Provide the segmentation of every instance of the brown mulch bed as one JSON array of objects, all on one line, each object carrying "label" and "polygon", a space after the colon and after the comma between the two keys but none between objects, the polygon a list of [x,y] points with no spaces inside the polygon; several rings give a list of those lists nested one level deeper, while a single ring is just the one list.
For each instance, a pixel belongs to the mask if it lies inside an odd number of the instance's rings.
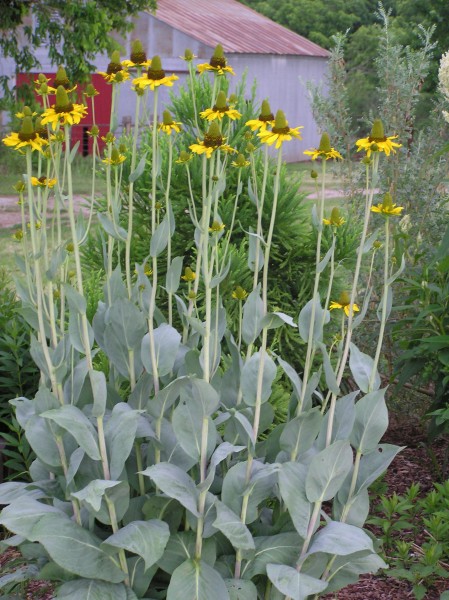
[{"label": "brown mulch bed", "polygon": [[[393,414],[390,418],[390,426],[382,441],[386,443],[391,443],[406,447],[395,459],[385,475],[384,480],[388,487],[388,494],[403,494],[412,483],[419,483],[423,496],[430,491],[437,476],[428,450],[425,444],[426,440],[425,431],[419,421],[403,417],[399,418]],[[347,587],[336,594],[325,595],[322,600],[413,600],[414,596],[409,583],[405,581],[392,578],[383,573],[376,575],[363,575],[358,582]],[[52,586],[48,582],[32,581],[27,584],[24,600],[52,600],[53,596]],[[442,592],[448,589],[448,580],[436,581],[434,588],[428,590],[424,600],[439,600]],[[442,465],[444,453],[448,451],[449,439],[436,441],[431,447],[439,464]],[[0,555],[0,575],[4,566],[10,561],[21,555],[13,548]]]}]

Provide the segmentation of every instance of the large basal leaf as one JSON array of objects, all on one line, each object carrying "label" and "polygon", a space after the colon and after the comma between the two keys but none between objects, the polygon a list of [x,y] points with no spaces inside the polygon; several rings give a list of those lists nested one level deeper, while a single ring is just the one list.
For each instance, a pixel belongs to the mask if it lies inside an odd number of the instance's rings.
[{"label": "large basal leaf", "polygon": [[229,594],[223,579],[218,572],[201,559],[201,561],[187,560],[182,564],[173,572],[167,592],[167,600],[179,600],[183,598],[190,600],[229,600]]},{"label": "large basal leaf", "polygon": [[215,505],[217,513],[217,517],[213,523],[213,526],[221,531],[226,536],[235,549],[250,550],[255,548],[254,541],[250,532],[246,526],[236,514],[222,502],[216,500]]},{"label": "large basal leaf", "polygon": [[305,486],[305,482],[307,474],[307,466],[296,462],[287,462],[282,465],[278,474],[280,494],[288,510],[294,525],[299,534],[304,538],[306,537],[311,513],[311,505],[306,495]]},{"label": "large basal leaf", "polygon": [[361,458],[359,471],[356,484],[356,493],[368,488],[374,481],[383,474],[396,456],[404,447],[388,444],[380,444],[375,450],[365,455]]},{"label": "large basal leaf", "polygon": [[366,573],[375,573],[380,569],[388,568],[384,561],[376,554],[371,554],[367,556],[365,551],[359,555],[339,556],[338,555],[332,566],[329,577],[329,584],[327,589],[328,593],[337,591],[349,585],[358,581],[360,575]]},{"label": "large basal leaf", "polygon": [[17,499],[11,504],[3,509],[0,514],[0,524],[10,531],[25,538],[28,538],[34,526],[41,518],[50,514],[54,514],[58,516],[62,515],[61,511],[48,504],[44,504],[32,498],[27,497],[23,497]]},{"label": "large basal leaf", "polygon": [[197,510],[198,493],[195,484],[188,474],[187,474],[178,467],[169,463],[159,463],[144,470],[142,474],[151,478],[155,482],[156,486],[160,488],[162,492],[175,499],[196,516],[200,516]]},{"label": "large basal leaf", "polygon": [[257,600],[257,589],[253,582],[251,581],[239,579],[224,579],[229,594],[230,600]]},{"label": "large basal leaf", "polygon": [[56,600],[128,600],[126,588],[123,584],[115,584],[95,579],[90,580],[84,579],[78,579],[63,584],[57,591]]},{"label": "large basal leaf", "polygon": [[[367,393],[370,391],[370,382],[374,364],[374,360],[368,355],[361,352],[352,342],[350,345],[350,350],[349,367],[356,383],[362,392]],[[379,389],[381,382],[377,369],[373,381],[373,389],[375,390]]]},{"label": "large basal leaf", "polygon": [[243,579],[251,579],[256,575],[265,575],[266,571],[267,565],[274,562],[281,564],[293,564],[298,559],[301,546],[303,542],[302,538],[295,533],[291,532],[287,532],[268,536],[263,536],[254,538],[256,549],[254,555],[246,564],[242,572]]},{"label": "large basal leaf", "polygon": [[65,514],[54,514],[43,516],[34,526],[29,534],[28,539],[42,544],[52,559],[60,566],[70,572],[89,579],[99,579],[115,583],[121,583],[126,576],[115,564],[109,556],[100,549],[101,540],[88,531],[71,520]]},{"label": "large basal leaf", "polygon": [[160,255],[167,246],[169,238],[173,235],[175,228],[173,213],[171,207],[169,207],[169,212],[166,213],[161,223],[157,227],[151,239],[150,246],[150,257],[156,257]]},{"label": "large basal leaf", "polygon": [[25,497],[31,498],[36,500],[41,498],[45,498],[47,494],[39,489],[33,488],[33,484],[21,482],[15,482],[11,481],[0,484],[0,505],[6,505],[15,502],[18,498]]},{"label": "large basal leaf", "polygon": [[177,292],[179,286],[182,270],[183,261],[183,257],[178,256],[173,259],[167,272],[166,277],[166,289],[167,293],[173,294]]},{"label": "large basal leaf", "polygon": [[89,376],[92,389],[93,399],[92,415],[95,417],[103,417],[105,412],[107,397],[107,390],[105,374],[101,371],[89,370]]},{"label": "large basal leaf", "polygon": [[311,546],[309,547],[308,554],[321,552],[336,555],[347,555],[363,551],[374,552],[373,544],[371,539],[361,528],[338,521],[331,521],[313,536]]},{"label": "large basal leaf", "polygon": [[139,412],[135,410],[130,409],[126,403],[119,403],[115,405],[111,415],[106,424],[105,431],[106,444],[110,460],[110,474],[113,479],[118,479],[120,476],[126,461],[132,449],[135,439],[139,416]]},{"label": "large basal leaf", "polygon": [[322,308],[321,306],[319,294],[317,293],[314,299],[312,299],[304,306],[300,312],[298,320],[298,327],[301,338],[307,344],[309,336],[309,331],[311,327],[312,316],[313,310],[314,312],[312,340],[316,342],[321,342],[323,335],[323,325],[329,322],[330,316],[328,310]]},{"label": "large basal leaf", "polygon": [[135,521],[130,523],[105,540],[101,547],[108,552],[115,549],[123,549],[142,557],[145,563],[145,570],[148,569],[162,557],[170,535],[169,526],[161,520],[150,520],[148,521]]},{"label": "large basal leaf", "polygon": [[[355,419],[355,399],[359,392],[360,391],[355,391],[342,397],[337,400],[334,415],[331,438],[331,443],[336,441],[349,439]],[[317,439],[316,446],[319,450],[325,449],[329,416],[329,412],[327,412],[324,417],[319,435]]]},{"label": "large basal leaf", "polygon": [[[165,323],[163,323],[153,331],[153,338],[155,357],[159,377],[167,375],[172,371],[181,340],[180,334],[171,326]],[[153,376],[153,363],[151,359],[150,342],[150,333],[148,333],[142,338],[141,349],[141,359],[146,371]]]},{"label": "large basal leaf", "polygon": [[[179,531],[171,536],[168,542],[164,553],[158,564],[163,571],[171,575],[177,568],[187,560],[194,559],[196,547],[196,533],[193,531]],[[211,537],[206,539],[203,538],[202,551],[202,557],[209,565],[214,566],[217,554],[216,547],[216,537]]]},{"label": "large basal leaf", "polygon": [[185,452],[197,461],[199,460],[201,452],[201,446],[203,427],[203,419],[206,422],[208,435],[207,440],[207,456],[210,456],[214,449],[216,444],[216,430],[212,419],[208,416],[204,417],[198,410],[198,405],[180,402],[173,412],[172,422],[173,430],[180,445]]},{"label": "large basal leaf", "polygon": [[340,488],[347,475],[352,468],[353,460],[352,450],[348,441],[341,440],[332,444],[316,455],[312,458],[306,480],[306,491],[307,497],[310,502],[321,502],[329,500],[333,498]]},{"label": "large basal leaf", "polygon": [[260,297],[260,283],[256,289],[251,292],[248,297],[243,308],[242,333],[242,338],[247,345],[253,343],[260,333],[262,329],[262,320],[264,316],[263,302]]},{"label": "large basal leaf", "polygon": [[307,451],[313,444],[320,430],[322,419],[322,415],[319,408],[317,407],[305,413],[302,413],[287,423],[284,428],[280,438],[280,447],[286,452],[296,457],[303,452]]},{"label": "large basal leaf", "polygon": [[77,492],[74,492],[70,495],[85,503],[92,511],[96,512],[100,511],[102,500],[107,489],[120,485],[121,481],[103,480],[96,479],[92,481],[85,487]]},{"label": "large basal leaf", "polygon": [[251,479],[248,483],[246,473],[247,465],[247,461],[235,464],[226,474],[223,481],[222,492],[222,501],[236,514],[241,514],[242,503],[244,495],[249,495],[246,518],[246,523],[251,523],[257,519],[259,506],[262,501],[269,497],[276,480],[276,475],[271,465],[265,465],[257,461],[253,461]]},{"label": "large basal leaf", "polygon": [[44,412],[41,416],[56,423],[60,427],[70,433],[75,439],[81,448],[85,451],[88,456],[94,460],[100,460],[101,456],[99,451],[97,434],[92,424],[82,411],[76,407],[71,405],[64,405],[59,408]]},{"label": "large basal leaf", "polygon": [[256,402],[259,373],[261,367],[262,355],[263,357],[263,370],[260,402],[266,402],[270,397],[272,389],[272,385],[276,376],[276,366],[274,362],[266,352],[263,355],[259,352],[255,352],[245,364],[241,371],[241,390],[245,403],[250,406],[255,406]]},{"label": "large basal leaf", "polygon": [[363,454],[369,453],[370,451],[374,450],[387,429],[388,425],[388,411],[385,401],[385,395],[386,389],[382,389],[367,394],[356,403],[355,410],[355,421],[350,440],[354,448]]},{"label": "large basal leaf", "polygon": [[283,594],[294,600],[305,600],[311,595],[320,593],[327,588],[327,583],[321,580],[299,572],[295,568],[279,564],[267,564],[267,575],[275,587]]}]

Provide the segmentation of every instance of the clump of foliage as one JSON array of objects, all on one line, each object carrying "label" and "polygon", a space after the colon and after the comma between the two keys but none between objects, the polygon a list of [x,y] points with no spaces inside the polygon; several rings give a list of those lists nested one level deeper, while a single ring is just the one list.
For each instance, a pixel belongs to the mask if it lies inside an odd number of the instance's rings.
[{"label": "clump of foliage", "polygon": [[[448,565],[449,561],[449,522],[447,510],[449,498],[449,481],[441,484],[435,483],[433,489],[423,498],[418,484],[411,485],[403,495],[381,496],[379,503],[376,507],[376,515],[369,518],[369,522],[382,530],[382,540],[384,559],[391,565],[387,575],[400,579],[405,579],[411,583],[415,600],[422,600],[433,585],[436,580],[449,577]],[[449,594],[445,591],[440,597],[444,600]]]},{"label": "clump of foliage", "polygon": [[[96,169],[100,159],[106,182],[105,204],[95,214],[103,234],[103,270],[84,272],[80,252],[91,233],[92,217],[75,216],[72,166],[76,150],[71,144],[71,125],[84,119],[86,106],[72,102],[62,85],[41,117],[48,136],[25,109],[20,130],[4,137],[5,144],[24,153],[26,178],[17,188],[23,212],[19,240],[24,251],[17,291],[32,329],[31,354],[40,371],[40,386],[35,396],[12,399],[16,417],[36,457],[28,469],[31,482],[15,481],[0,485],[0,524],[14,534],[7,543],[35,556],[40,578],[54,581],[56,598],[140,599],[249,600],[304,600],[344,588],[363,574],[385,567],[374,538],[364,527],[369,511],[369,487],[388,467],[401,448],[380,442],[388,426],[388,412],[378,370],[393,284],[406,265],[391,263],[393,221],[402,211],[387,194],[375,205],[379,165],[397,150],[376,119],[369,134],[378,140],[374,148],[366,137],[356,142],[363,152],[366,182],[364,219],[354,227],[360,234],[355,257],[346,270],[346,290],[336,289],[338,262],[348,246],[355,248],[345,223],[355,216],[324,211],[326,163],[344,158],[325,132],[310,154],[320,163],[316,175],[322,189],[310,216],[316,240],[309,295],[299,307],[280,309],[270,293],[273,269],[284,263],[281,222],[287,227],[292,216],[280,214],[282,199],[290,198],[283,167],[283,145],[300,139],[299,127],[289,125],[282,109],[273,114],[266,100],[256,118],[246,122],[249,146],[240,146],[243,105],[225,94],[224,79],[231,69],[219,44],[209,62],[193,67],[191,52],[186,54],[191,94],[211,74],[207,106],[192,102],[185,133],[168,110],[158,121],[158,87],[175,85],[177,76],[165,73],[158,55],[146,71],[138,63],[132,83],[136,92],[135,124],[128,146],[114,135],[116,119],[112,114],[104,154],[99,157],[95,128],[90,209],[96,208]],[[372,310],[372,217],[383,226],[384,271],[377,314],[380,324],[371,356],[360,351],[353,336]],[[300,370],[280,355],[280,330],[291,329],[299,338]],[[127,68],[116,62],[104,77],[112,85],[113,107],[120,85],[129,85]],[[148,229],[143,239],[136,240],[135,206],[146,194]],[[189,221],[182,218],[172,186],[184,176]],[[140,116],[151,117],[151,135],[138,152]],[[238,260],[250,283],[244,289],[232,270]],[[359,389],[347,394],[340,387],[348,371]],[[174,173],[173,139],[179,139],[181,172]],[[67,240],[63,234],[62,220],[66,210],[71,229]],[[133,245],[146,242],[146,254],[134,254]],[[246,230],[237,219],[241,211],[250,220]],[[47,213],[49,194],[55,194],[54,212]],[[50,147],[33,166],[32,154]],[[365,263],[370,264],[368,281],[364,278]],[[235,310],[226,310],[230,294]],[[268,153],[273,144],[274,168]]]}]

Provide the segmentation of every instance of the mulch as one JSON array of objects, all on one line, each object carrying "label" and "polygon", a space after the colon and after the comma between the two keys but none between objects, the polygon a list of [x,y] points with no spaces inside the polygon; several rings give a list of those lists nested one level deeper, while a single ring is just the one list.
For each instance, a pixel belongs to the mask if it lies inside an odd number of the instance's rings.
[{"label": "mulch", "polygon": [[[421,494],[425,495],[433,488],[433,483],[438,477],[429,452],[424,428],[420,422],[403,416],[399,417],[392,414],[390,418],[390,425],[382,441],[406,447],[394,460],[384,477],[384,481],[388,487],[388,495],[395,493],[401,495],[413,483],[419,483],[421,488]],[[375,575],[363,575],[358,582],[349,586],[337,593],[324,596],[322,600],[414,600],[411,583],[386,576],[387,572]],[[47,582],[31,581],[27,586],[23,600],[52,600],[53,594],[51,585]],[[449,439],[439,439],[430,446],[439,465],[443,465],[443,456],[448,451]],[[428,590],[424,600],[439,600],[442,592],[448,589],[448,579],[435,582],[434,588]],[[0,555],[0,574],[9,561],[17,558],[18,554],[16,550],[12,548]]]}]

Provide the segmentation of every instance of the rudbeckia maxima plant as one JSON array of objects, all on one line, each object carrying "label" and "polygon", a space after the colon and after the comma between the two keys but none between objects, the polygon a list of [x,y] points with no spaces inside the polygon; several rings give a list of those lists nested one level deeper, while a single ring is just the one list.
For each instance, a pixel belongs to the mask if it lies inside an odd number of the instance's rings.
[{"label": "rudbeckia maxima plant", "polygon": [[174,74],[167,76],[165,70],[163,69],[160,57],[156,55],[152,58],[151,63],[145,75],[138,77],[133,80],[133,86],[140,88],[144,88],[148,87],[152,90],[160,86],[172,87],[174,82],[179,78]]},{"label": "rudbeckia maxima plant", "polygon": [[220,44],[218,44],[215,49],[209,63],[202,63],[197,65],[197,69],[200,74],[204,73],[206,71],[210,71],[216,74],[221,76],[227,74],[235,75],[235,71],[231,67],[227,65],[227,60],[224,53],[223,46]]},{"label": "rudbeckia maxima plant", "polygon": [[279,109],[276,114],[275,122],[271,130],[266,129],[261,131],[257,134],[260,139],[261,143],[269,145],[269,146],[274,144],[276,149],[280,148],[285,141],[290,141],[294,138],[299,140],[303,139],[299,130],[304,128],[300,126],[293,128],[290,127],[283,111]]},{"label": "rudbeckia maxima plant", "polygon": [[391,153],[395,153],[397,148],[399,148],[403,145],[394,141],[399,137],[395,135],[387,137],[384,132],[384,127],[382,122],[380,119],[376,119],[373,123],[371,132],[368,137],[357,140],[356,145],[358,151],[365,151],[368,158],[370,158],[371,154],[377,152],[384,152],[388,157]]},{"label": "rudbeckia maxima plant", "polygon": [[42,152],[43,147],[47,145],[48,141],[40,136],[35,130],[31,116],[24,116],[20,131],[16,133],[12,133],[3,138],[3,143],[7,146],[19,151],[23,151],[24,149],[29,148],[33,151],[35,150]]},{"label": "rudbeckia maxima plant", "polygon": [[220,90],[217,96],[216,102],[213,107],[200,112],[200,116],[205,119],[209,121],[218,120],[222,120],[225,116],[232,120],[240,119],[241,115],[236,109],[230,107],[227,103],[226,95],[224,91]]},{"label": "rudbeckia maxima plant", "polygon": [[275,119],[273,114],[268,99],[263,99],[261,107],[261,112],[257,119],[251,119],[246,122],[245,125],[251,128],[252,131],[265,131],[269,126],[273,127],[275,123]]},{"label": "rudbeckia maxima plant", "polygon": [[[232,73],[220,44],[199,71],[214,73],[213,78],[197,77],[191,50],[184,53],[185,82],[178,99],[172,96],[170,111],[158,103],[161,86],[171,88],[177,77],[165,72],[159,55],[149,60],[140,41],[132,41],[129,61],[113,53],[103,75],[111,86],[111,110],[108,134],[95,119],[95,89],[87,87],[83,95],[90,109],[74,102],[73,87],[62,70],[58,71],[55,103],[48,107],[49,83],[43,76],[37,81],[45,105],[41,117],[24,108],[19,131],[5,136],[5,145],[24,154],[26,176],[16,186],[23,224],[13,234],[21,251],[23,280],[17,287],[33,328],[32,354],[42,373],[35,398],[15,398],[16,415],[37,458],[29,472],[32,483],[0,484],[0,526],[12,532],[11,544],[32,544],[42,571],[54,577],[56,598],[199,600],[310,599],[338,591],[357,575],[385,567],[363,525],[367,512],[369,484],[390,465],[399,448],[379,443],[388,425],[385,400],[377,367],[392,296],[389,288],[396,274],[389,254],[391,218],[402,211],[388,195],[374,210],[384,216],[385,233],[375,231],[383,244],[375,253],[384,257],[384,291],[375,290],[381,301],[376,313],[365,276],[372,201],[378,189],[389,185],[375,177],[382,153],[387,158],[401,146],[376,121],[368,138],[359,142],[367,173],[363,228],[348,226],[354,234],[361,229],[359,250],[340,262],[341,238],[347,229],[337,207],[325,219],[326,169],[330,159],[344,159],[327,134],[305,154],[320,164],[313,176],[319,193],[310,219],[296,208],[297,188],[284,174],[283,144],[300,142],[302,127],[291,127],[282,110],[273,111],[267,98],[255,112],[238,84],[231,96],[224,76]],[[315,263],[296,287],[311,291],[309,298],[299,294],[291,304],[274,291],[273,267],[280,269],[300,253],[283,240],[287,221],[290,232],[299,226],[304,236],[316,237]],[[87,112],[92,115],[88,133],[93,139],[90,217],[76,216],[73,142]],[[91,222],[101,237],[102,271],[91,302],[81,251],[84,242],[93,242]],[[375,358],[361,353],[351,339],[352,331],[366,316],[374,323],[381,314]],[[121,136],[117,127],[116,98],[126,85],[137,93],[126,96],[135,102],[132,131]],[[283,354],[282,327],[300,336],[289,363]],[[345,395],[340,386],[349,368],[360,391]],[[102,199],[95,185],[99,163],[106,184]],[[277,412],[275,398],[289,396],[289,412]],[[339,296],[334,281],[343,281],[348,290]],[[61,219],[67,213],[70,231]]]},{"label": "rudbeckia maxima plant", "polygon": [[70,102],[66,91],[63,86],[59,86],[56,91],[56,97],[55,104],[44,112],[42,116],[42,125],[50,124],[54,132],[60,125],[67,125],[71,126],[80,123],[81,119],[87,115],[87,108],[82,104],[78,104]]}]

